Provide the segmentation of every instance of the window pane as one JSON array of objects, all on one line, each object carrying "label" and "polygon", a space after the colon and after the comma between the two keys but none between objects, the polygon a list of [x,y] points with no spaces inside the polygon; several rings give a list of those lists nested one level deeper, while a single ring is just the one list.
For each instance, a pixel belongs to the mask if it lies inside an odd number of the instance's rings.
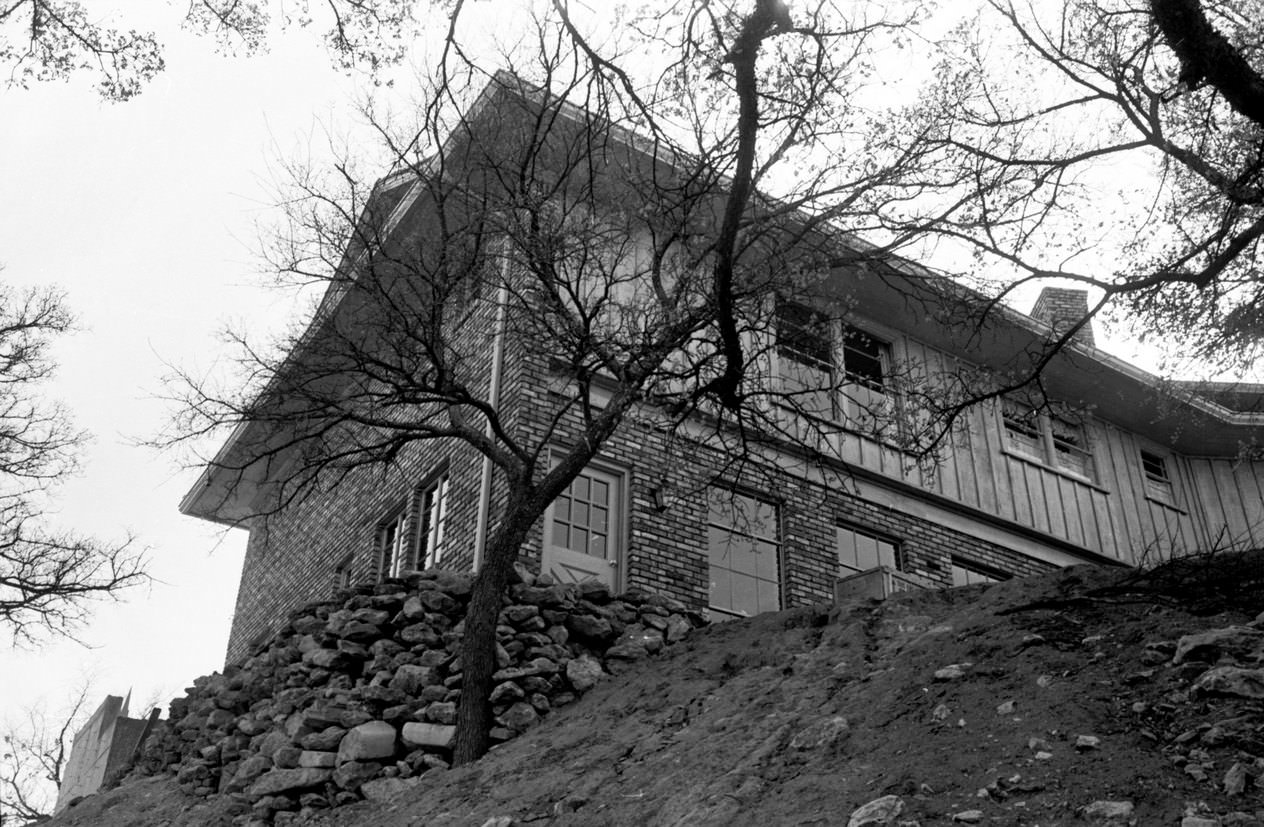
[{"label": "window pane", "polygon": [[572,507],[570,522],[574,525],[585,526],[588,524],[588,513],[589,505],[577,502]]},{"label": "window pane", "polygon": [[858,569],[856,556],[855,541],[856,535],[852,530],[839,526],[836,530],[836,541],[838,552],[839,563],[846,568],[856,570]]},{"label": "window pane", "polygon": [[608,509],[602,507],[592,506],[589,515],[589,525],[592,530],[598,532],[606,532],[608,523]]},{"label": "window pane", "polygon": [[827,370],[832,360],[828,319],[803,306],[779,301],[777,308],[777,338],[778,352],[783,356],[804,365],[814,366]]},{"label": "window pane", "polygon": [[570,522],[570,511],[571,501],[568,496],[563,495],[555,502],[554,513],[554,519],[559,521],[566,522]]},{"label": "window pane", "polygon": [[844,330],[843,347],[843,355],[844,369],[847,379],[881,392],[884,387],[884,358],[887,351],[887,344],[863,332],[849,327]]},{"label": "window pane", "polygon": [[749,615],[753,615],[759,612],[758,594],[755,577],[734,573],[731,578],[732,594],[732,602],[730,607],[734,610]]},{"label": "window pane", "polygon": [[858,568],[862,570],[869,570],[879,565],[877,538],[857,533],[856,542]]},{"label": "window pane", "polygon": [[604,505],[608,504],[608,491],[609,487],[608,483],[595,479],[591,481],[591,496],[590,501],[594,503]]},{"label": "window pane", "polygon": [[732,600],[731,575],[726,569],[713,567],[710,574],[710,604],[719,608],[731,610]]},{"label": "window pane", "polygon": [[564,548],[568,546],[568,528],[566,524],[554,521],[553,530],[553,544],[560,547]]},{"label": "window pane", "polygon": [[606,556],[606,536],[602,534],[594,534],[590,537],[588,553],[593,556],[604,559]]},{"label": "window pane", "polygon": [[589,497],[589,477],[581,475],[574,480],[571,485],[571,494],[574,499],[580,501],[587,501]]},{"label": "window pane", "polygon": [[1154,481],[1165,483],[1169,482],[1169,478],[1165,460],[1163,457],[1144,451],[1143,450],[1140,454],[1144,472],[1148,478]]},{"label": "window pane", "polygon": [[779,580],[778,551],[777,545],[769,542],[759,542],[754,545],[755,561],[755,575],[762,579],[775,582]]},{"label": "window pane", "polygon": [[587,554],[588,532],[582,528],[572,527],[570,533],[570,542],[568,546],[571,550]]},{"label": "window pane", "polygon": [[880,564],[895,569],[899,568],[898,563],[897,548],[894,544],[887,541],[879,541],[879,556]]},{"label": "window pane", "polygon": [[712,566],[720,565],[726,568],[731,568],[729,561],[729,548],[731,533],[716,526],[709,526],[708,531],[708,546],[709,558]]},{"label": "window pane", "polygon": [[772,611],[776,611],[780,609],[780,600],[779,589],[776,583],[762,580],[758,582],[758,601],[757,612]]}]

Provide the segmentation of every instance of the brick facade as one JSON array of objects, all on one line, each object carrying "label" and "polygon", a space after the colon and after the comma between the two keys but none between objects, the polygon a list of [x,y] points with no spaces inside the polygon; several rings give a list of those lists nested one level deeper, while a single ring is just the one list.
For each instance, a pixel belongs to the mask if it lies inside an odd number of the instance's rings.
[{"label": "brick facade", "polygon": [[[654,423],[632,420],[613,436],[599,453],[599,462],[625,478],[624,560],[618,587],[648,589],[670,595],[703,609],[708,603],[709,578],[706,488],[716,480],[777,506],[779,518],[781,605],[787,607],[831,600],[837,571],[836,526],[843,524],[878,534],[900,543],[902,569],[949,586],[953,557],[995,571],[1024,576],[1053,566],[1018,552],[866,500],[850,490],[843,475],[831,486],[807,479],[801,472],[758,466],[734,475],[724,454],[653,427]],[[389,469],[360,469],[347,475],[332,490],[316,494],[253,525],[241,580],[228,652],[228,661],[238,660],[281,625],[290,611],[332,592],[339,567],[350,558],[349,579],[360,582],[381,576],[376,537],[381,521],[440,469],[446,469],[450,482],[443,567],[468,571],[475,559],[477,511],[483,476],[483,458],[467,445],[444,440],[415,442]],[[547,370],[517,346],[508,350],[503,403],[517,412],[510,418],[523,441],[547,440],[560,447],[579,436],[575,421],[553,422]],[[544,531],[538,523],[522,553],[522,561],[534,570],[540,569]],[[492,486],[491,529],[504,495],[503,486]]]}]

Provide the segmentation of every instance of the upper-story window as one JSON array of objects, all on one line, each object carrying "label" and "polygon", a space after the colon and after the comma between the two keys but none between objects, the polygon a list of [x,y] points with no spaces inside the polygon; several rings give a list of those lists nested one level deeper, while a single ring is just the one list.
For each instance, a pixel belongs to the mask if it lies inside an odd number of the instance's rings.
[{"label": "upper-story window", "polygon": [[844,375],[849,382],[863,386],[873,391],[885,394],[890,355],[890,345],[867,333],[845,324],[842,329],[843,359]]},{"label": "upper-story window", "polygon": [[832,320],[809,307],[781,300],[777,306],[777,351],[782,392],[789,403],[802,412],[826,418],[846,417],[854,423],[875,424],[878,418],[891,412],[889,393],[891,362],[891,347],[889,343],[861,329]]},{"label": "upper-story window", "polygon": [[1161,455],[1145,450],[1140,450],[1140,458],[1145,479],[1145,485],[1146,495],[1151,498],[1169,504],[1173,503],[1173,482],[1171,477],[1167,458]]},{"label": "upper-story window", "polygon": [[804,412],[827,418],[833,418],[834,358],[830,321],[804,306],[780,301],[777,306],[777,350],[781,383],[780,392],[786,395],[788,402]]},{"label": "upper-story window", "polygon": [[1002,427],[1006,448],[1055,468],[1089,479],[1094,478],[1094,462],[1084,423],[1069,413],[1039,411],[1019,401],[1007,399],[1001,405]]}]

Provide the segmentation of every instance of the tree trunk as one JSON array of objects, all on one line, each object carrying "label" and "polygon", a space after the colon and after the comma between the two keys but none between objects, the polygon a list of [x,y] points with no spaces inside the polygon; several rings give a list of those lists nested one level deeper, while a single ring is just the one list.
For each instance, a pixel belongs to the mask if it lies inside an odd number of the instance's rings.
[{"label": "tree trunk", "polygon": [[510,502],[503,519],[488,545],[482,567],[475,580],[465,618],[465,629],[459,652],[462,666],[461,694],[458,707],[453,763],[457,766],[477,760],[489,750],[492,719],[490,696],[493,687],[492,676],[496,670],[496,630],[503,592],[509,580],[520,549],[537,516],[527,504]]}]

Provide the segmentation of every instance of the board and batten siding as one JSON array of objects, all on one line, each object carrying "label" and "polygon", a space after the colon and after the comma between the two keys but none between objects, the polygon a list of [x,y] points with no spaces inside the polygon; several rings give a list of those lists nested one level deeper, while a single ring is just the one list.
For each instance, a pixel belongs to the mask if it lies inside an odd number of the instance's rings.
[{"label": "board and batten siding", "polygon": [[[1164,452],[1173,490],[1170,503],[1148,495],[1140,451],[1154,449],[1151,443],[1106,421],[1088,418],[1084,426],[1095,469],[1091,480],[1006,449],[1002,423],[994,403],[972,408],[952,446],[932,473],[920,472],[910,458],[897,449],[857,433],[847,434],[836,447],[841,459],[891,478],[912,484],[990,515],[1022,525],[1087,550],[1131,564],[1142,564],[1201,549],[1264,544],[1264,464],[1240,462],[1225,458],[1192,458]],[[898,361],[924,365],[930,376],[960,363],[951,355],[904,336],[892,343]]]}]

